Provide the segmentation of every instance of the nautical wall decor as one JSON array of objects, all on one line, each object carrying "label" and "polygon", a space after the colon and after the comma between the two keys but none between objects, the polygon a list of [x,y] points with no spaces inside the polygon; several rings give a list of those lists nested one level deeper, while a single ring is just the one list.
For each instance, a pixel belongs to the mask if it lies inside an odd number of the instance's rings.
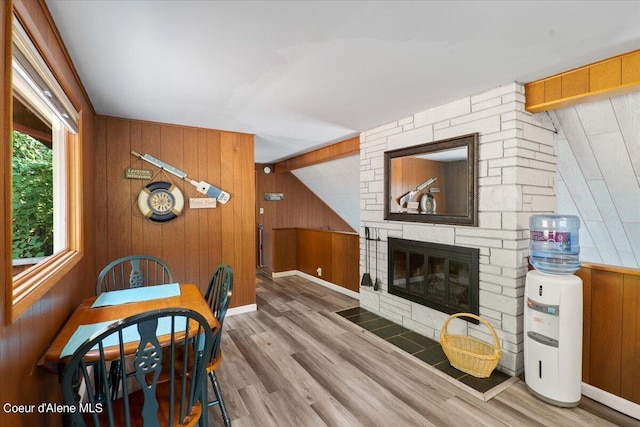
[{"label": "nautical wall decor", "polygon": [[132,150],[131,154],[139,158],[160,168],[161,170],[166,171],[192,184],[197,190],[199,192],[215,199],[222,204],[226,204],[230,198],[230,194],[204,181],[196,181],[188,178],[187,173],[176,168],[148,154],[142,155]]},{"label": "nautical wall decor", "polygon": [[178,187],[172,183],[160,181],[150,183],[143,187],[138,196],[137,201],[138,208],[145,217],[155,222],[165,222],[174,219],[182,213],[184,206],[184,198],[182,193]]}]

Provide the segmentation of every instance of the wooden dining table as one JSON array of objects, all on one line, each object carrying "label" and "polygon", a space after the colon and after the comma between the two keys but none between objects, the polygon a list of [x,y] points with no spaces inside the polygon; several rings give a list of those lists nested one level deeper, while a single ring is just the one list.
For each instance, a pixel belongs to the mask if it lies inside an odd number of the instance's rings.
[{"label": "wooden dining table", "polygon": [[[71,355],[62,355],[63,349],[80,326],[108,322],[114,322],[135,315],[154,310],[169,308],[185,308],[193,310],[204,316],[214,334],[219,325],[208,304],[197,286],[193,284],[179,284],[179,295],[140,301],[126,302],[126,295],[129,290],[113,291],[121,293],[123,302],[118,304],[98,307],[92,307],[98,297],[91,297],[82,301],[63,326],[43,356],[41,364],[50,367],[57,365],[59,372]],[[135,288],[130,291],[137,290],[136,294],[140,295],[140,289],[150,289],[154,286],[145,288]]]},{"label": "wooden dining table", "polygon": [[[61,376],[67,361],[72,357],[73,351],[65,348],[79,328],[102,323],[112,323],[136,315],[155,310],[170,308],[184,308],[192,310],[203,316],[215,334],[220,326],[209,305],[196,285],[192,284],[178,284],[179,291],[167,296],[157,291],[162,287],[171,285],[160,285],[106,292],[98,296],[88,298],[82,301],[63,326],[41,359],[39,365]],[[119,356],[116,345],[111,350],[105,349],[105,356],[107,360],[117,360]],[[134,354],[138,346],[137,341],[125,344],[125,354],[129,355]],[[171,339],[170,335],[158,337],[161,346],[165,340],[168,344]],[[202,412],[202,421],[204,425],[208,424],[207,410]],[[108,300],[107,305],[101,306],[94,306],[104,299]],[[95,398],[101,402],[107,397],[101,394]],[[101,375],[97,375],[95,380],[100,381]],[[87,361],[93,359],[89,352]],[[67,416],[63,413],[63,423]],[[192,328],[194,334],[198,328]],[[206,375],[203,380],[206,387]],[[63,350],[70,354],[63,355]],[[79,387],[78,383],[73,387]],[[79,341],[78,346],[83,343]]]}]

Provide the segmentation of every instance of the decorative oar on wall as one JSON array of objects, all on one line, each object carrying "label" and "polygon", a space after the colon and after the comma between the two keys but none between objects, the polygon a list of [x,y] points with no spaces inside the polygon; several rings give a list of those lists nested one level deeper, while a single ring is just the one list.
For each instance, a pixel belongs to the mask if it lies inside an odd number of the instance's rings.
[{"label": "decorative oar on wall", "polygon": [[199,192],[215,199],[222,204],[226,204],[230,198],[230,194],[204,181],[196,181],[188,178],[187,173],[172,166],[148,154],[143,155],[131,150],[131,154],[172,174],[192,184],[197,190]]}]

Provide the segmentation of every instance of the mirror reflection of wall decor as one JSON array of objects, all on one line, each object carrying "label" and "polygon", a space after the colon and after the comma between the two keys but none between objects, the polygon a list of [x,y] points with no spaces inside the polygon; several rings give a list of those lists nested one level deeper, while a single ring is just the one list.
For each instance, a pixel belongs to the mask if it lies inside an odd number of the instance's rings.
[{"label": "mirror reflection of wall decor", "polygon": [[385,219],[389,220],[477,226],[478,160],[478,133],[462,136],[384,152],[385,184]]}]

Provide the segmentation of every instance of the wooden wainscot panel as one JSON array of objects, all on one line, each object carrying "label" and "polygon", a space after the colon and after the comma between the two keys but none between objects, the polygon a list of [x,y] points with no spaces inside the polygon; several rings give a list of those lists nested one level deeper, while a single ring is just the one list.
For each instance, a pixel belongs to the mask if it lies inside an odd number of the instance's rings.
[{"label": "wooden wainscot panel", "polygon": [[591,328],[590,344],[591,348],[590,361],[590,384],[598,388],[619,396],[621,383],[622,324],[623,302],[623,274],[594,270],[592,271]]},{"label": "wooden wainscot panel", "polygon": [[582,279],[583,283],[583,341],[582,364],[582,381],[588,384],[590,383],[590,359],[591,347],[590,343],[591,329],[591,296],[592,292],[591,281],[591,268],[582,268],[576,272],[576,275]]},{"label": "wooden wainscot panel", "polygon": [[[359,236],[355,233],[341,232],[325,230],[287,228],[289,229],[274,229],[273,240],[274,264],[274,272],[279,272],[297,270],[355,292],[359,292]],[[322,269],[321,275],[318,272],[318,268]]]},{"label": "wooden wainscot panel", "polygon": [[275,272],[292,271],[297,269],[297,229],[273,229],[273,271]]},{"label": "wooden wainscot panel", "polygon": [[332,263],[333,283],[337,284],[345,288],[355,292],[359,292],[359,237],[357,234],[337,233],[332,233]]},{"label": "wooden wainscot panel", "polygon": [[[298,264],[298,270],[313,276],[322,278],[322,279],[333,283],[332,270],[331,237],[331,233],[319,230],[312,230],[298,229],[298,246],[297,250]],[[317,269],[322,268],[322,273],[318,274]]]},{"label": "wooden wainscot panel", "polygon": [[633,276],[625,274],[624,278],[623,291],[622,344],[621,396],[626,399],[634,402],[640,404],[640,291],[640,276]]}]

